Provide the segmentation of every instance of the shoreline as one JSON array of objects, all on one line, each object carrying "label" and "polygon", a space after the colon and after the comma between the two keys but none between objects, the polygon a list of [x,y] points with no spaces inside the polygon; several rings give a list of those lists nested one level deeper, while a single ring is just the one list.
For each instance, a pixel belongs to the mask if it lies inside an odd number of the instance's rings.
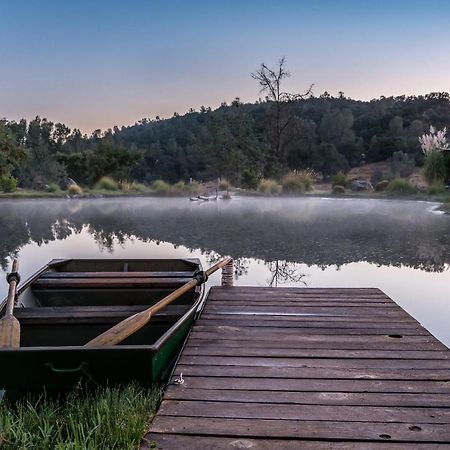
[{"label": "shoreline", "polygon": [[[314,191],[289,195],[283,194],[273,195],[262,193],[258,191],[239,189],[230,190],[232,196],[279,199],[288,198],[307,198],[311,197],[320,198],[343,199],[379,199],[390,200],[421,201],[433,203],[441,203],[437,209],[450,214],[450,193],[435,195],[431,195],[424,193],[419,193],[403,195],[394,195],[383,192],[379,193],[371,192],[347,192],[343,194],[334,194],[328,191]],[[47,199],[86,200],[109,198],[182,198],[189,199],[190,195],[184,194],[171,194],[156,192],[132,192],[110,191],[101,191],[89,192],[79,195],[75,195],[71,196],[64,191],[58,192],[50,192],[26,190],[27,191],[17,191],[13,193],[0,193],[0,202],[3,200],[34,200]]]}]

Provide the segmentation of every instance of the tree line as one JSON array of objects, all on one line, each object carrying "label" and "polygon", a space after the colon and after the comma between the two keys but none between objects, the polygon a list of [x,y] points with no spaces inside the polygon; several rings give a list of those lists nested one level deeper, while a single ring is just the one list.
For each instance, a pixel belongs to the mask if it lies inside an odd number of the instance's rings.
[{"label": "tree line", "polygon": [[423,164],[423,155],[418,138],[432,125],[440,129],[450,125],[450,95],[444,92],[415,96],[382,97],[368,102],[349,98],[342,92],[336,97],[326,93],[316,97],[308,90],[305,95],[282,98],[271,95],[254,103],[242,103],[238,97],[229,104],[224,103],[217,109],[202,107],[197,111],[191,109],[184,115],[175,114],[169,119],[145,118],[131,126],[115,127],[106,131],[96,130],[90,135],[82,134],[79,130],[38,117],[30,121],[0,120],[0,177],[17,180],[20,187],[39,188],[50,183],[62,183],[68,176],[81,185],[92,186],[104,175],[115,179],[150,183],[158,178],[171,182],[193,179],[203,181],[224,177],[236,185],[245,185],[264,177],[277,178],[290,171],[310,168],[326,177],[368,162],[384,161],[401,152],[417,164]]}]

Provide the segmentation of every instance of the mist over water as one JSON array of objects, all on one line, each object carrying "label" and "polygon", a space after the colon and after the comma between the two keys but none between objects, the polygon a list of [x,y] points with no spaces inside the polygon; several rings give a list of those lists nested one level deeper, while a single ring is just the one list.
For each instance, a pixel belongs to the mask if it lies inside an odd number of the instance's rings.
[{"label": "mist over water", "polygon": [[[433,211],[437,205],[425,202],[367,199],[294,198],[279,199],[236,197],[231,200],[199,203],[177,198],[145,198],[1,201],[0,206],[0,261],[5,272],[12,256],[17,254],[20,259],[22,276],[27,277],[52,258],[69,257],[119,257],[140,258],[199,257],[206,267],[222,255],[231,255],[236,261],[236,285],[334,287],[378,287],[383,290],[446,344],[450,346],[450,331],[447,326],[450,313],[450,217]],[[6,283],[3,276],[0,282],[1,291],[6,295]],[[218,282],[218,274],[210,282]]]}]

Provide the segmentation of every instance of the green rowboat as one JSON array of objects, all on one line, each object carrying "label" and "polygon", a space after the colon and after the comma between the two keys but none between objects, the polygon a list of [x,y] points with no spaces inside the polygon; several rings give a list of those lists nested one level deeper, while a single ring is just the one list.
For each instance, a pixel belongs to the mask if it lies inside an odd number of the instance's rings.
[{"label": "green rowboat", "polygon": [[[178,354],[195,318],[203,306],[204,296],[203,287],[193,288],[154,316],[148,324],[119,345],[93,348],[83,347],[86,343],[122,320],[151,306],[176,289],[192,279],[196,272],[202,270],[199,259],[63,259],[50,262],[19,287],[14,315],[19,320],[21,328],[20,348],[0,348],[0,388],[13,391],[46,390],[67,390],[81,382],[94,386],[121,384],[134,381],[144,385],[150,385],[164,378]],[[4,309],[5,301],[0,308]]]}]

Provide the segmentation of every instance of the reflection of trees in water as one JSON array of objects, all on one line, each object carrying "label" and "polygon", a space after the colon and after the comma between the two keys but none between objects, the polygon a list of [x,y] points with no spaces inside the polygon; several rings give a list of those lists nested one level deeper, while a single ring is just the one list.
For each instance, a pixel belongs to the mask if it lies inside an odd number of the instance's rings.
[{"label": "reflection of trees in water", "polygon": [[[271,201],[264,199],[235,199],[229,203],[217,202],[199,207],[183,199],[93,199],[95,200],[7,201],[0,203],[0,261],[4,267],[5,260],[31,241],[40,245],[57,239],[61,240],[86,228],[101,248],[112,250],[114,245],[124,244],[131,239],[147,242],[165,241],[210,255],[231,255],[237,262],[236,274],[246,272],[249,258],[271,261],[297,262],[324,267],[332,264],[338,266],[352,262],[365,261],[381,265],[407,266],[432,271],[441,271],[447,268],[450,261],[450,217],[428,213],[427,206],[413,202],[359,201],[326,202],[312,199]],[[281,270],[275,266],[274,284],[290,274],[289,269]]]},{"label": "reflection of trees in water", "polygon": [[289,283],[303,283],[306,287],[306,283],[303,279],[305,275],[300,273],[299,272],[294,263],[290,263],[286,261],[281,261],[277,260],[275,261],[271,261],[265,264],[268,268],[271,274],[271,277],[267,284],[271,287],[277,287],[282,284]]},{"label": "reflection of trees in water", "polygon": [[[238,258],[233,260],[233,266],[234,276],[236,280],[241,276],[248,274],[249,264],[250,266],[250,260],[246,258]],[[218,262],[224,255],[219,254],[213,251],[202,251],[201,253],[206,256],[206,260],[210,266]],[[195,250],[194,248],[189,250]]]}]

